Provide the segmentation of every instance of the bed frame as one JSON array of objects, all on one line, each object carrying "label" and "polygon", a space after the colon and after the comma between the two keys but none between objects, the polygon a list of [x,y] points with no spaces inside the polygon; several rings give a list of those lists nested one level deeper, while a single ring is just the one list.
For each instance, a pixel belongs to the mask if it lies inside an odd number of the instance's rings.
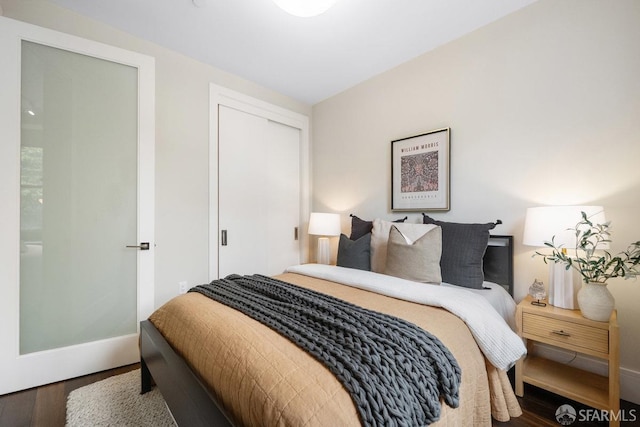
[{"label": "bed frame", "polygon": [[499,284],[505,288],[509,294],[513,297],[514,283],[513,258],[513,236],[507,235],[491,235],[489,241],[483,260],[484,280]]},{"label": "bed frame", "polygon": [[160,390],[174,419],[178,426],[198,427],[212,426],[229,427],[233,425],[215,398],[195,373],[191,369],[182,357],[177,354],[151,322],[147,320],[141,322],[140,334],[141,366],[141,395],[151,390],[154,383]]},{"label": "bed frame", "polygon": [[[220,427],[233,426],[231,419],[225,412],[222,407],[200,379],[190,368],[184,359],[177,354],[151,322],[147,320],[140,323],[141,377],[141,394],[151,391],[154,383],[160,390],[178,426],[198,427],[213,426]],[[483,261],[484,265],[485,280],[500,284],[513,296],[513,236],[491,236]]]}]

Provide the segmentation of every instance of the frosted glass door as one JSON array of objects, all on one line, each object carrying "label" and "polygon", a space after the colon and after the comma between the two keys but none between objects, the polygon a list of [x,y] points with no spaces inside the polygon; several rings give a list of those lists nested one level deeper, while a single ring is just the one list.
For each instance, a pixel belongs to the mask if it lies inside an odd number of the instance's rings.
[{"label": "frosted glass door", "polygon": [[26,354],[137,333],[137,250],[124,246],[137,243],[138,68],[22,40],[20,179],[20,288],[19,352]]}]

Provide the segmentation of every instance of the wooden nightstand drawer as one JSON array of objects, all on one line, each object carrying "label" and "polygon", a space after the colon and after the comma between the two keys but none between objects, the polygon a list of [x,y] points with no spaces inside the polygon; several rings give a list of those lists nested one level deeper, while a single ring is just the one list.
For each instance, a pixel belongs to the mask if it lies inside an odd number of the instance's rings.
[{"label": "wooden nightstand drawer", "polygon": [[573,347],[578,351],[585,349],[605,354],[609,354],[609,335],[607,329],[602,329],[580,324],[525,312],[522,318],[522,333],[524,337],[534,336],[551,343],[563,344],[563,348],[569,346]]}]

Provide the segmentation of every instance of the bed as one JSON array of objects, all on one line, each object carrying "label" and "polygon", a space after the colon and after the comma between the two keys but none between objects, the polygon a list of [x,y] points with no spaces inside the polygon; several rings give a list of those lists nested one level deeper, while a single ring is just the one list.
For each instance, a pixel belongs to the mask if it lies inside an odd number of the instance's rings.
[{"label": "bed", "polygon": [[[283,425],[360,425],[361,418],[349,394],[335,376],[314,358],[281,335],[240,312],[195,292],[191,292],[175,298],[156,311],[148,320],[141,322],[141,355],[142,393],[149,391],[155,382],[179,426]],[[505,320],[512,316],[509,305],[501,316],[491,307],[496,293],[508,294],[513,285],[511,236],[492,236],[484,256],[484,281],[482,287],[471,291],[453,286],[436,286],[438,294],[452,294],[454,300],[467,300],[468,307],[477,306],[475,318],[498,317],[503,325],[497,328],[486,324],[472,325],[468,308],[449,306],[448,300],[427,301],[436,306],[429,306],[410,300],[416,294],[425,293],[420,298],[433,299],[433,292],[424,292],[424,285],[367,271],[355,271],[344,267],[311,265],[295,266],[276,278],[303,288],[322,292],[363,307],[405,319],[436,335],[458,360],[462,371],[458,408],[442,404],[439,420],[432,425],[491,425],[491,418],[505,421],[521,412],[505,371],[523,354],[524,347],[515,343],[507,353],[487,357],[487,346],[496,346],[499,353],[510,346],[501,344],[515,337]],[[406,289],[416,288],[409,299],[396,289]]]}]

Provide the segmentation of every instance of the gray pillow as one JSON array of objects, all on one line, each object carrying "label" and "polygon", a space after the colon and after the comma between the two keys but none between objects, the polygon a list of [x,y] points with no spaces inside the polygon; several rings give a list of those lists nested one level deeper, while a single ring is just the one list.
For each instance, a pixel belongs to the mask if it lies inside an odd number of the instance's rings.
[{"label": "gray pillow", "polygon": [[390,230],[389,237],[387,244],[387,257],[385,270],[385,274],[409,280],[426,283],[440,284],[442,280],[441,275],[440,261],[442,250],[442,231],[440,227],[436,227],[427,232],[421,237],[412,243],[408,243],[403,235],[396,226],[392,226]]},{"label": "gray pillow", "polygon": [[435,220],[423,213],[423,223],[437,225],[442,228],[442,255],[440,263],[442,278],[444,282],[460,286],[478,289],[482,289],[484,279],[483,266],[483,259],[488,243],[491,230],[502,221],[494,223],[478,224],[455,223]]},{"label": "gray pillow", "polygon": [[371,233],[367,233],[355,241],[350,239],[345,235],[341,234],[339,242],[337,258],[337,266],[371,271],[370,251]]}]

